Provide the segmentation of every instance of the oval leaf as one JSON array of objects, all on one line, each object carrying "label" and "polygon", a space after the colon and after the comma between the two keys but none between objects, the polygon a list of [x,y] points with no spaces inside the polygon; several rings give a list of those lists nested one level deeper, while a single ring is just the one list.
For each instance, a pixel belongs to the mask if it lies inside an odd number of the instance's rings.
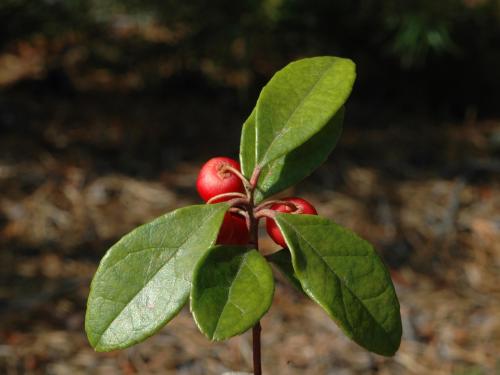
[{"label": "oval leaf", "polygon": [[[257,188],[254,193],[254,202],[258,204],[264,199],[296,184],[309,175],[319,166],[327,160],[329,154],[333,151],[341,134],[344,115],[345,111],[343,106],[330,121],[321,130],[305,143],[281,157],[274,160],[262,168],[257,186]],[[240,149],[240,160],[243,174],[249,179],[252,175],[255,164],[255,108],[243,126]]]},{"label": "oval leaf", "polygon": [[256,203],[285,189],[296,184],[309,175],[319,166],[325,162],[331,152],[335,147],[341,133],[344,111],[342,107],[328,124],[310,139],[306,142],[283,157],[276,159],[265,166],[262,170],[258,185],[254,194]]},{"label": "oval leaf", "polygon": [[93,279],[87,305],[85,327],[90,344],[98,351],[107,351],[128,347],[149,337],[175,316],[187,301],[191,287],[192,273],[199,259],[214,243],[228,205],[224,202],[220,204],[192,206],[176,210],[135,229],[112,246],[102,260]]},{"label": "oval leaf", "polygon": [[319,166],[324,163],[336,145],[341,133],[344,114],[343,106],[332,119],[316,134],[306,142],[282,157],[273,160],[262,169],[255,195],[255,199],[256,203],[289,187],[294,185],[309,175]]},{"label": "oval leaf", "polygon": [[242,174],[250,180],[255,167],[255,114],[256,112],[255,107],[243,125],[242,130],[240,145],[240,162]]},{"label": "oval leaf", "polygon": [[193,281],[193,288],[191,294],[191,309],[195,320],[201,332],[205,334],[210,340],[223,340],[242,333],[254,326],[267,311],[271,305],[274,292],[274,282],[271,270],[267,262],[258,251],[238,246],[215,246],[200,262],[196,269]]},{"label": "oval leaf", "polygon": [[304,143],[323,128],[345,102],[350,94],[355,78],[355,65],[351,60],[335,57],[325,56],[304,59],[291,63],[275,74],[262,91],[257,102],[255,118],[256,124],[256,151],[255,164],[262,168],[268,163],[286,154]]},{"label": "oval leaf", "polygon": [[357,236],[352,232],[324,218],[313,215],[276,214],[276,221],[283,234],[292,254],[292,263],[297,277],[300,281],[305,292],[322,307],[339,325],[347,335],[360,345],[373,352],[388,356],[393,355],[399,347],[402,333],[399,303],[388,271],[370,243]]}]

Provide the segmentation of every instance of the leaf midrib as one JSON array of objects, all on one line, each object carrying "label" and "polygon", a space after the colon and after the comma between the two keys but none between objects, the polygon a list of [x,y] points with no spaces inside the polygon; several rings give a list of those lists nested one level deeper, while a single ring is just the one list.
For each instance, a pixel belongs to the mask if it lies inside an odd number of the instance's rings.
[{"label": "leaf midrib", "polygon": [[[321,75],[319,78],[309,90],[307,94],[302,98],[300,102],[287,119],[285,123],[274,139],[272,140],[262,158],[258,163],[258,159],[257,154],[255,159],[257,164],[263,166],[261,164],[266,158],[269,151],[275,142],[282,137],[285,133],[286,128],[291,119],[299,109],[303,106],[306,99],[308,99],[312,92],[316,87],[323,79],[327,73],[332,69],[336,62],[334,59]],[[258,143],[257,135],[258,131],[258,127],[256,126],[256,144]],[[258,108],[257,106],[256,117],[256,125],[257,125],[258,112]],[[258,149],[256,146],[256,155]],[[268,163],[272,161],[271,159]]]},{"label": "leaf midrib", "polygon": [[[285,220],[284,223],[293,229],[296,233],[299,236],[305,241],[317,256],[335,276],[339,281],[355,298],[360,304],[368,313],[373,320],[387,335],[392,341],[392,336],[381,324],[373,315],[363,302],[363,300],[358,297],[348,286],[329,264],[324,260],[322,256],[310,242],[303,236],[300,233],[293,224],[291,224]],[[367,257],[371,255],[358,255],[361,256],[365,256]],[[348,319],[346,313],[346,319]],[[344,307],[346,305],[343,303]]]},{"label": "leaf midrib", "polygon": [[[95,347],[98,347],[101,342],[102,338],[104,334],[111,326],[121,315],[126,308],[132,303],[142,290],[144,290],[151,281],[155,278],[157,274],[167,266],[179,253],[183,248],[183,246],[193,237],[188,235],[186,239],[178,246],[177,251],[174,251],[173,253],[158,270],[154,272],[147,282],[130,298],[129,302],[124,305],[116,315],[110,322],[102,331],[99,335],[99,339],[96,343]],[[198,228],[194,233],[199,232],[205,225],[214,215],[218,213],[218,210],[216,210],[208,216],[203,222],[204,224],[198,227]],[[160,248],[172,248],[167,246],[166,246]],[[114,267],[118,262],[113,265]]]},{"label": "leaf midrib", "polygon": [[243,259],[239,266],[237,271],[230,286],[227,288],[226,301],[224,305],[219,314],[217,322],[215,327],[212,333],[212,339],[215,339],[214,338],[219,326],[221,318],[229,302],[229,300],[231,295],[231,291],[240,273],[245,266],[246,262],[246,257],[247,256],[243,255]]}]

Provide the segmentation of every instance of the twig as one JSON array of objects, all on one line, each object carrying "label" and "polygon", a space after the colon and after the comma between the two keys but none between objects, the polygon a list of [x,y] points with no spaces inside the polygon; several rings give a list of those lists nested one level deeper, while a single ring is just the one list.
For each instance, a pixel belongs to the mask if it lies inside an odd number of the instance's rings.
[{"label": "twig", "polygon": [[280,204],[285,205],[295,210],[297,209],[297,204],[296,206],[293,202],[281,200],[270,200],[258,205],[255,209],[256,213],[257,212],[269,206],[276,204]]},{"label": "twig", "polygon": [[[250,237],[249,244],[253,245],[256,250],[259,251],[258,234],[258,218],[255,216],[254,211],[253,194],[260,171],[256,169],[252,175],[251,184],[251,188],[249,192],[248,226]],[[252,337],[253,361],[254,375],[262,375],[261,356],[261,340],[260,342],[261,330],[260,321],[258,321],[252,329]]]},{"label": "twig", "polygon": [[274,218],[276,215],[276,211],[269,209],[262,209],[254,213],[254,216],[257,221],[258,220],[263,217],[272,218]]},{"label": "twig", "polygon": [[261,362],[261,345],[260,340],[261,328],[260,321],[255,324],[252,330],[253,348],[253,357],[254,375],[261,375],[262,373]]},{"label": "twig", "polygon": [[237,192],[228,192],[230,193],[225,193],[217,195],[209,199],[209,200],[205,203],[210,204],[222,198],[234,197],[237,198],[247,198],[247,196],[245,194]]},{"label": "twig", "polygon": [[236,175],[242,182],[247,193],[248,195],[252,189],[252,185],[241,172],[231,166],[227,165],[225,165],[222,170],[223,171],[228,171]]},{"label": "twig", "polygon": [[231,207],[230,209],[229,207],[229,212],[238,214],[239,215],[245,218],[249,218],[247,217],[249,216],[247,211],[238,207]]}]

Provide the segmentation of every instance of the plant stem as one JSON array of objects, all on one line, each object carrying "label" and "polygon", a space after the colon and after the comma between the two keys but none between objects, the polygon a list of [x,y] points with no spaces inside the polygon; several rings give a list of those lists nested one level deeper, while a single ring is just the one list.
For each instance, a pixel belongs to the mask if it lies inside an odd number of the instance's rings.
[{"label": "plant stem", "polygon": [[225,170],[231,172],[237,176],[241,181],[242,182],[246,192],[247,192],[248,195],[251,190],[252,190],[252,186],[250,182],[245,178],[241,172],[234,168],[229,165],[225,165],[223,170]]},{"label": "plant stem", "polygon": [[213,202],[222,198],[247,198],[247,196],[245,194],[236,192],[228,192],[230,193],[225,193],[217,195],[209,199],[206,203],[209,204],[213,203]]},{"label": "plant stem", "polygon": [[[260,338],[261,330],[260,321],[255,324],[255,325],[252,329],[253,360],[254,375],[262,375],[261,362],[261,351]],[[250,203],[251,206],[249,212],[249,225],[250,239],[249,243],[259,252],[258,237],[258,220],[255,216],[253,210],[253,202]]]},{"label": "plant stem", "polygon": [[292,202],[288,201],[280,200],[269,200],[259,205],[255,208],[255,211],[258,212],[268,207],[273,205],[278,204],[284,205],[291,208],[294,212],[298,209],[297,205]]},{"label": "plant stem", "polygon": [[262,374],[261,363],[261,344],[260,340],[261,328],[260,321],[256,323],[256,324],[252,329],[253,356],[254,375],[260,375]]},{"label": "plant stem", "polygon": [[[253,194],[260,171],[258,171],[252,176],[250,193],[249,194],[248,228],[250,235],[249,245],[252,245],[255,250],[259,251],[258,230],[258,223],[259,219],[255,216],[254,207]],[[261,342],[260,338],[261,334],[261,326],[259,320],[252,329],[253,362],[253,371],[254,375],[262,375],[261,356]]]},{"label": "plant stem", "polygon": [[275,219],[274,218],[276,214],[276,211],[269,209],[262,209],[260,210],[254,214],[254,216],[257,220],[264,217]]}]

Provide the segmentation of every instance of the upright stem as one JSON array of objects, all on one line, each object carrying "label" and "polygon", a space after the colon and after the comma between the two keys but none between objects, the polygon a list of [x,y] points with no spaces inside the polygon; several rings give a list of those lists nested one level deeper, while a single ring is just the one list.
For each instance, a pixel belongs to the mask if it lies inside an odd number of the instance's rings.
[{"label": "upright stem", "polygon": [[[253,360],[254,375],[262,375],[261,362],[261,344],[260,340],[261,330],[260,321],[258,321],[252,329]],[[257,251],[259,250],[258,245],[258,220],[254,217],[253,212],[250,214],[250,218],[251,232],[250,230],[251,237],[251,241]]]},{"label": "upright stem", "polygon": [[254,375],[260,375],[262,374],[261,363],[261,345],[260,340],[261,328],[260,321],[256,323],[256,325],[252,328],[253,350],[253,357]]},{"label": "upright stem", "polygon": [[[261,330],[260,321],[258,321],[252,329],[253,360],[254,375],[262,375],[261,360],[261,344],[260,340]],[[249,221],[250,243],[257,251],[259,250],[258,237],[258,219],[254,216],[253,207],[249,211]],[[250,203],[253,205],[253,202]]]},{"label": "upright stem", "polygon": [[[253,194],[258,178],[260,171],[256,171],[252,177],[250,182],[251,186],[251,190],[249,192],[249,203],[248,222],[250,237],[249,243],[259,252],[258,233],[258,219],[255,215],[254,210],[254,205]],[[259,320],[252,329],[253,360],[253,367],[254,375],[262,375],[261,356],[261,326]]]}]

